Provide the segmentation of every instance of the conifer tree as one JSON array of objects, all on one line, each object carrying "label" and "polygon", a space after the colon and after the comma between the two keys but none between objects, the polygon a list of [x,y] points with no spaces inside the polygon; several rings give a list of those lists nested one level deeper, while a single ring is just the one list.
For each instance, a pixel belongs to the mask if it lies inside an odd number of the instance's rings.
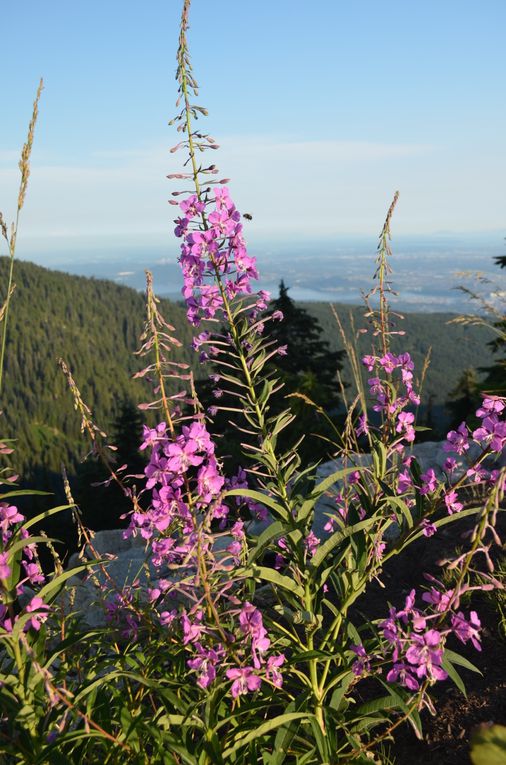
[{"label": "conifer tree", "polygon": [[[506,346],[506,315],[494,322],[494,326],[498,333],[497,337],[488,344],[495,353],[501,353],[504,357],[498,359],[495,364],[488,367],[481,367],[480,371],[487,374],[480,386],[482,391],[496,395],[502,396],[506,396],[506,359],[504,356]],[[498,256],[494,259],[501,269],[506,267],[506,256]]]},{"label": "conifer tree", "polygon": [[[95,530],[118,528],[126,525],[128,521],[120,517],[132,509],[132,503],[115,481],[109,481],[110,473],[98,458],[91,457],[79,467],[77,474],[78,487],[76,493],[78,503],[81,507],[86,525]],[[142,419],[136,406],[129,400],[124,400],[119,404],[118,411],[111,430],[112,436],[111,441],[116,447],[113,458],[115,471],[125,466],[119,473],[126,486],[138,492],[143,484],[142,478],[129,477],[143,474],[145,461],[139,449],[142,439]]]},{"label": "conifer tree", "polygon": [[[304,308],[296,304],[287,293],[289,289],[282,279],[279,286],[279,295],[269,306],[266,317],[284,316],[281,321],[270,320],[268,326],[270,335],[284,352],[272,358],[271,367],[274,374],[285,386],[273,396],[271,406],[273,411],[285,409],[288,404],[298,419],[281,435],[287,444],[304,436],[301,452],[302,458],[324,459],[331,456],[332,448],[326,441],[311,435],[316,430],[322,431],[323,422],[316,427],[318,418],[317,410],[306,401],[311,401],[336,420],[339,402],[337,373],[342,369],[343,351],[331,351],[329,344],[323,337],[323,330],[318,320]],[[330,430],[322,435],[331,437]]]},{"label": "conifer tree", "polygon": [[471,367],[464,370],[456,386],[450,393],[450,400],[447,404],[447,408],[450,410],[452,418],[451,423],[451,428],[457,428],[463,421],[468,419],[475,411],[480,400],[479,389],[480,387],[477,373],[475,369]]}]

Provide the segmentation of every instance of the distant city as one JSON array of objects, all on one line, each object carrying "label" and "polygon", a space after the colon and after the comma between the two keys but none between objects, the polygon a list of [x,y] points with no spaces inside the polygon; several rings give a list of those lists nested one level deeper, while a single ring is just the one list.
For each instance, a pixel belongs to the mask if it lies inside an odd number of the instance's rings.
[{"label": "distant city", "polygon": [[[494,256],[506,255],[506,248],[501,233],[466,239],[444,234],[422,240],[399,237],[392,244],[392,287],[399,295],[391,301],[400,311],[423,312],[469,312],[478,309],[458,287],[464,286],[500,303],[506,292],[506,274],[494,263]],[[284,279],[293,299],[301,301],[317,301],[359,304],[363,293],[371,289],[375,268],[376,240],[370,239],[336,238],[337,241],[317,243],[307,242],[273,245],[255,244],[249,251],[257,257],[260,276],[259,287],[277,295],[280,280]],[[145,283],[144,269],[152,270],[157,294],[179,301],[182,281],[177,261],[177,249],[173,246],[130,246],[103,249],[95,247],[88,252],[76,251],[71,258],[63,252],[27,254],[26,259],[69,273],[108,279],[142,291]]]}]

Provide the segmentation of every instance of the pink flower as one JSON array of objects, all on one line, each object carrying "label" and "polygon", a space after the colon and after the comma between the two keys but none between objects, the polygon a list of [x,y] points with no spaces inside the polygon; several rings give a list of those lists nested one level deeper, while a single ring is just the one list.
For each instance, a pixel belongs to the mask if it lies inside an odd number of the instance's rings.
[{"label": "pink flower", "polygon": [[320,543],[320,539],[311,531],[310,531],[305,540],[305,545],[306,549],[311,556],[314,555]]},{"label": "pink flower", "polygon": [[194,642],[200,637],[204,629],[203,625],[201,624],[204,612],[200,611],[195,615],[195,621],[192,623],[185,612],[181,617],[181,622],[183,630],[183,645]]},{"label": "pink flower", "polygon": [[37,631],[39,631],[42,624],[47,620],[49,611],[49,606],[42,601],[41,597],[35,596],[26,607],[26,612],[32,614],[31,618],[26,622],[25,629],[27,631],[30,627]]},{"label": "pink flower", "polygon": [[396,662],[387,674],[387,682],[398,682],[409,690],[413,691],[417,691],[419,687],[419,683],[413,674],[409,666],[401,662]]},{"label": "pink flower", "polygon": [[473,439],[479,442],[483,442],[488,445],[492,452],[501,452],[506,442],[506,422],[498,421],[496,415],[491,415],[482,420],[482,426],[473,432]]},{"label": "pink flower", "polygon": [[422,485],[420,489],[420,494],[424,495],[432,493],[436,490],[437,486],[437,480],[435,472],[433,468],[429,468],[425,473],[421,475]]},{"label": "pink flower", "polygon": [[443,650],[441,646],[441,634],[436,630],[429,630],[423,635],[411,634],[411,640],[412,644],[406,652],[406,658],[409,663],[416,666],[416,674],[418,678],[428,677],[430,679],[443,680],[447,678],[447,674],[441,666],[443,654]]},{"label": "pink flower", "polygon": [[13,627],[13,623],[9,615],[9,612],[7,607],[1,604],[0,605],[0,628],[1,628],[8,632],[12,632]]},{"label": "pink flower", "polygon": [[143,427],[143,441],[139,449],[142,450],[146,449],[149,446],[155,446],[166,437],[166,422],[161,422],[154,428],[148,428],[145,424]]},{"label": "pink flower", "polygon": [[261,678],[257,675],[254,674],[254,670],[251,666],[244,668],[235,668],[227,670],[226,673],[227,678],[234,681],[231,688],[231,692],[234,699],[241,695],[256,691],[261,687]]},{"label": "pink flower", "polygon": [[367,672],[370,672],[371,667],[370,662],[370,658],[367,653],[363,645],[352,645],[351,650],[358,656],[357,660],[353,663],[352,668],[353,673],[358,677]]},{"label": "pink flower", "polygon": [[0,554],[0,580],[8,579],[11,573],[11,570],[8,564],[9,556],[10,555],[6,552]]},{"label": "pink flower", "polygon": [[397,490],[399,494],[405,493],[407,491],[412,487],[412,480],[411,476],[407,470],[406,470],[399,473],[398,478],[398,488]]},{"label": "pink flower", "polygon": [[379,358],[379,362],[387,374],[391,374],[398,366],[398,359],[391,352],[387,352],[383,357]]},{"label": "pink flower", "polygon": [[195,217],[205,209],[205,204],[198,200],[197,196],[194,194],[184,200],[180,203],[180,207],[183,212],[187,217],[191,219]]},{"label": "pink flower", "polygon": [[427,519],[423,519],[422,521],[423,533],[424,536],[429,537],[433,536],[437,531],[437,527]]},{"label": "pink flower", "polygon": [[400,412],[397,419],[396,432],[399,433],[404,433],[404,437],[406,441],[411,442],[415,441],[415,431],[413,425],[415,418],[414,414],[410,412]]},{"label": "pink flower", "polygon": [[483,401],[480,408],[476,412],[476,416],[480,418],[484,418],[493,414],[499,415],[505,408],[504,399],[494,396],[487,396]]},{"label": "pink flower", "polygon": [[430,590],[422,594],[422,600],[435,606],[437,611],[441,613],[447,610],[453,595],[453,590],[449,590],[443,592],[431,587]]},{"label": "pink flower", "polygon": [[198,653],[197,657],[187,661],[187,664],[190,669],[197,671],[197,683],[201,688],[206,688],[213,682],[216,677],[216,666],[222,657],[223,651],[220,646],[217,650],[203,648],[200,643],[196,643],[195,647]]},{"label": "pink flower", "polygon": [[462,422],[456,431],[450,431],[447,435],[447,440],[443,445],[444,451],[450,452],[454,451],[459,455],[463,455],[469,448],[469,433],[465,422]]},{"label": "pink flower", "polygon": [[479,632],[481,628],[481,623],[476,611],[471,611],[469,620],[466,620],[463,613],[459,612],[452,616],[451,623],[453,632],[461,642],[466,643],[469,639],[476,650],[481,651],[480,636]]},{"label": "pink flower", "polygon": [[15,506],[11,506],[4,502],[0,502],[0,530],[1,538],[4,544],[9,540],[12,535],[12,526],[25,520],[24,516],[20,514]]},{"label": "pink flower", "polygon": [[454,513],[457,513],[461,511],[464,505],[458,501],[458,495],[456,491],[452,490],[447,494],[445,495],[444,499],[448,514],[451,515]]},{"label": "pink flower", "polygon": [[475,467],[469,468],[466,472],[466,476],[470,478],[474,483],[480,483],[486,481],[489,477],[489,472],[484,468],[480,464]]},{"label": "pink flower", "polygon": [[216,460],[213,458],[199,470],[197,478],[199,495],[202,502],[207,503],[211,502],[214,498],[218,496],[224,484],[225,480],[223,476],[218,472]]},{"label": "pink flower", "polygon": [[368,372],[372,372],[377,358],[371,355],[367,355],[362,358],[362,362],[366,367]]},{"label": "pink flower", "polygon": [[448,473],[452,473],[455,469],[457,466],[457,461],[452,457],[448,457],[445,461],[443,467],[444,470]]},{"label": "pink flower", "polygon": [[285,658],[284,654],[269,656],[266,667],[266,678],[276,687],[282,687],[283,679],[279,669],[285,662]]},{"label": "pink flower", "polygon": [[[38,563],[29,562],[23,561],[23,566],[25,570],[27,577],[31,584],[41,584],[45,582],[45,578]],[[1,572],[0,577],[1,579]],[[1,560],[1,554],[0,557]]]},{"label": "pink flower", "polygon": [[369,429],[367,421],[366,415],[360,415],[358,420],[359,424],[355,430],[357,437],[363,434],[368,436],[369,432]]}]

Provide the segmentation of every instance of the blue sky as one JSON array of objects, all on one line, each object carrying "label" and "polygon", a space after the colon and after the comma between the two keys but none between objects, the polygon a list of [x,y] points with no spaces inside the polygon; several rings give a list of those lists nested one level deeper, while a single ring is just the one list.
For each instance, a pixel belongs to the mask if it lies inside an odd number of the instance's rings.
[{"label": "blue sky", "polygon": [[[239,207],[255,216],[249,231],[253,241],[311,241],[347,235],[369,236],[379,231],[392,194],[397,188],[402,192],[393,233],[425,236],[446,231],[459,234],[488,232],[500,240],[506,228],[505,188],[506,178],[506,103],[504,97],[506,2],[502,0],[424,0],[423,4],[404,0],[307,1],[303,0],[192,0],[190,40],[194,70],[201,87],[200,101],[211,112],[205,126],[223,147],[213,158],[228,178]],[[151,0],[143,4],[130,0],[64,0],[10,2],[2,8],[4,70],[0,138],[0,210],[12,218],[17,182],[17,158],[24,139],[39,76],[45,80],[32,164],[32,177],[19,245],[29,255],[137,246],[148,249],[170,240],[173,209],[166,204],[172,188],[165,175],[177,169],[181,156],[167,153],[178,138],[167,123],[174,111],[176,88],[174,78],[180,4],[177,0]]]}]

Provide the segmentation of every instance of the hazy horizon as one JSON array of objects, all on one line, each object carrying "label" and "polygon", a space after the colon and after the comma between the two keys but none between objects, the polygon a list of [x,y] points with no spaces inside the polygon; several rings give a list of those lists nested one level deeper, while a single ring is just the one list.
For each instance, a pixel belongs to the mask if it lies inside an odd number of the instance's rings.
[{"label": "hazy horizon", "polygon": [[[475,273],[479,272],[492,283],[479,285],[479,291],[489,299],[492,292],[506,292],[505,275],[494,262],[494,257],[505,254],[504,238],[494,232],[471,237],[442,234],[431,237],[399,236],[392,239],[392,286],[400,294],[391,301],[399,310],[421,312],[468,312],[474,308],[467,297],[456,288],[463,284],[473,290],[478,289]],[[372,237],[340,237],[323,239],[319,242],[299,239],[293,242],[263,242],[261,238],[247,237],[254,242],[249,249],[257,259],[260,275],[258,286],[276,296],[281,278],[290,288],[290,295],[296,300],[333,302],[359,304],[363,293],[371,289],[375,265],[377,239]],[[100,246],[86,247],[86,241],[81,240],[78,248],[68,251],[66,247],[45,251],[27,246],[27,241],[20,239],[20,258],[47,267],[78,275],[105,278],[141,291],[144,287],[146,269],[153,271],[156,293],[179,301],[182,280],[178,263],[178,241],[171,238],[169,231],[163,244],[107,246],[107,239]],[[246,225],[247,236],[253,226],[253,222]],[[471,275],[465,279],[461,272],[467,272]]]}]

